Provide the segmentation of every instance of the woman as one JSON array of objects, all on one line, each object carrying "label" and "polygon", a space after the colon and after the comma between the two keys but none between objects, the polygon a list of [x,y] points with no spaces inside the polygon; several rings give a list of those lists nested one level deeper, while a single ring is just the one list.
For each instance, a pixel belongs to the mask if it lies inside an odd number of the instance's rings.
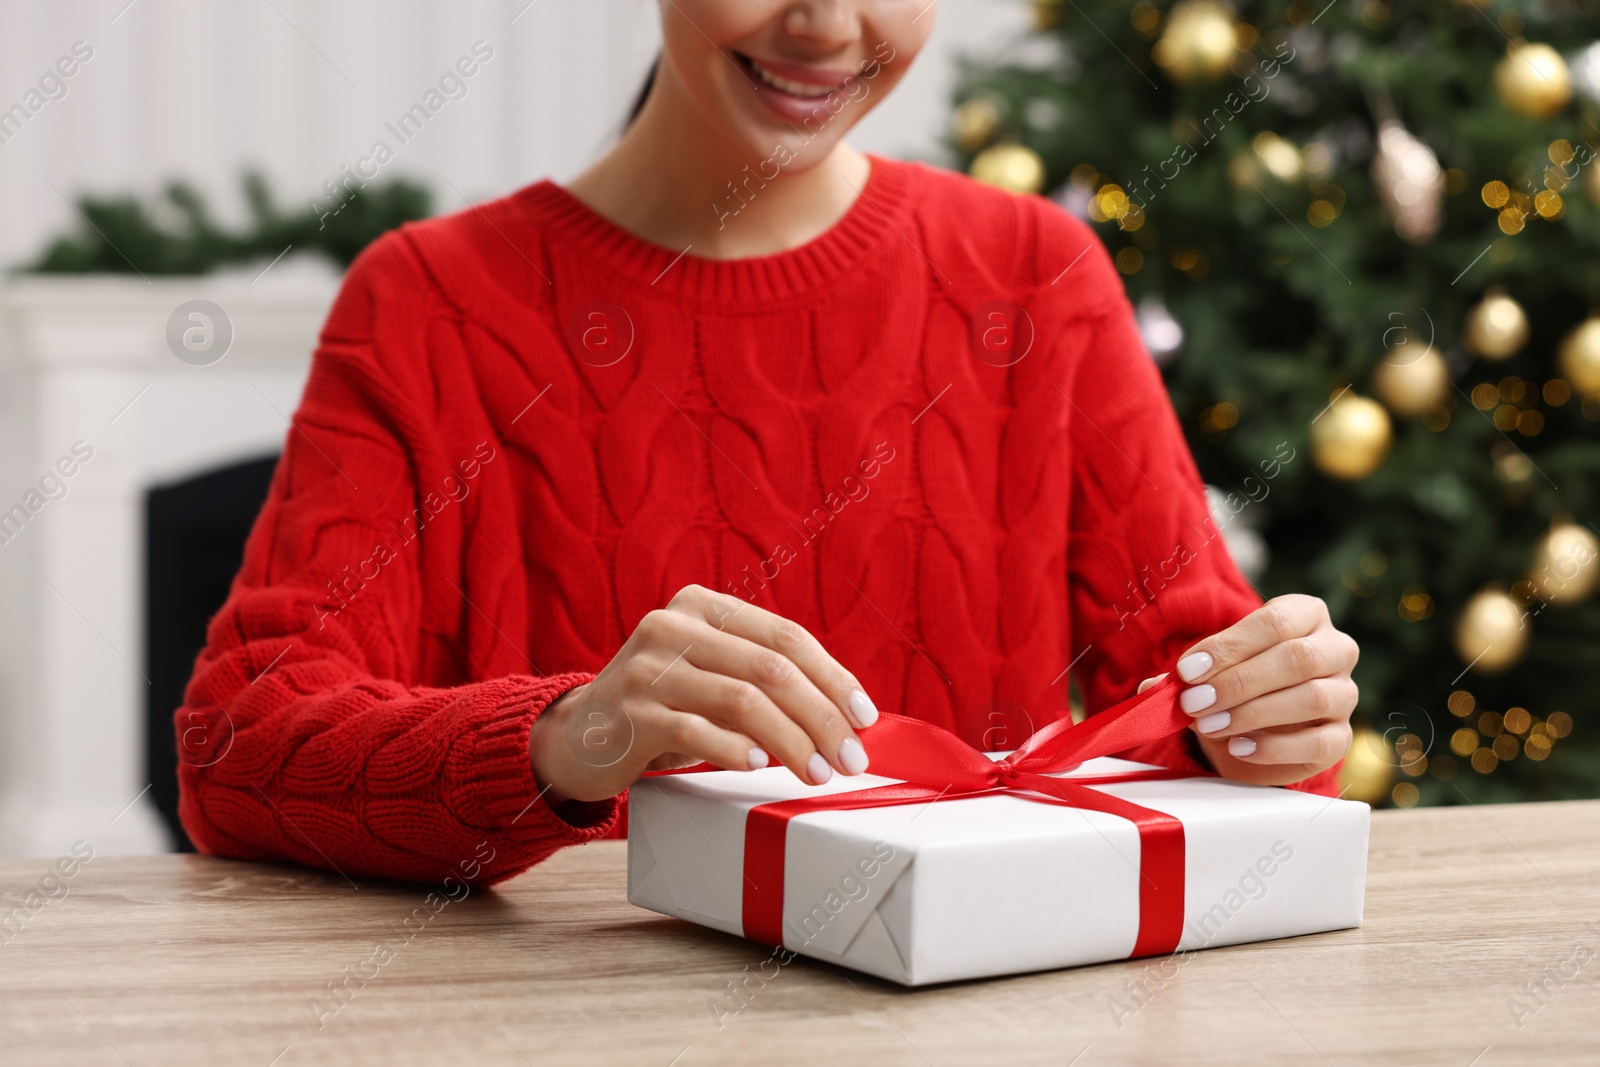
[{"label": "woman", "polygon": [[901,79],[934,22],[924,0],[663,0],[664,53],[641,109],[615,147],[566,189],[544,181],[497,202],[387,234],[356,262],[331,313],[269,497],[181,708],[183,822],[201,850],[247,858],[288,858],[353,874],[495,882],[571,844],[616,832],[621,794],[642,772],[704,760],[735,771],[781,763],[810,784],[867,769],[878,706],[930,720],[993,749],[1066,713],[1069,664],[1092,713],[1176,668],[1194,731],[1131,755],[1251,782],[1327,791],[1350,736],[1355,648],[1313,597],[1287,596],[1262,606],[1221,547],[1191,458],[1105,250],[1086,227],[1039,198],[1019,198],[937,170],[862,155],[842,136]]}]

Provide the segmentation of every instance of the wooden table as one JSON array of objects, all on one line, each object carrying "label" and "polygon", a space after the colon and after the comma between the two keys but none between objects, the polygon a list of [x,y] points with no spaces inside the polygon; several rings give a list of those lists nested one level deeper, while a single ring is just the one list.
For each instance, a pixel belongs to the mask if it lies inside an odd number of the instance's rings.
[{"label": "wooden table", "polygon": [[[422,888],[348,881],[304,869],[184,856],[92,859],[64,883],[68,895],[0,931],[0,1062],[7,1064],[276,1064],[618,1064],[685,1067],[711,1063],[920,1065],[1037,1064],[1442,1064],[1451,1067],[1600,1062],[1600,801],[1378,812],[1374,815],[1365,928],[1173,957],[911,991],[835,968],[796,959],[718,1026],[710,1004],[731,1005],[727,985],[756,971],[767,953],[754,945],[636,909],[625,901],[625,846],[608,842],[568,851],[506,885],[428,909]],[[0,888],[9,910],[40,884],[51,860],[0,860]],[[335,1001],[328,985],[350,973],[349,994]]]}]

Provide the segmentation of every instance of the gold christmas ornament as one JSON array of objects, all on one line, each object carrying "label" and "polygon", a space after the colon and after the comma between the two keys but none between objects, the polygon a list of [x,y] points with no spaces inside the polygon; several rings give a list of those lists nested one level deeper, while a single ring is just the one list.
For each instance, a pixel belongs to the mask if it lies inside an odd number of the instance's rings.
[{"label": "gold christmas ornament", "polygon": [[1497,673],[1514,665],[1524,653],[1530,631],[1524,623],[1522,609],[1507,593],[1494,589],[1485,589],[1469,600],[1457,624],[1455,635],[1456,650],[1462,661],[1481,674]]},{"label": "gold christmas ornament", "polygon": [[1529,578],[1541,598],[1551,604],[1572,604],[1587,598],[1593,591],[1600,577],[1600,541],[1588,527],[1569,522],[1555,524],[1537,546]]},{"label": "gold christmas ornament", "polygon": [[1276,179],[1287,184],[1298,182],[1303,176],[1302,154],[1291,142],[1270,131],[1263,131],[1253,139],[1252,146],[1255,153],[1265,167]]},{"label": "gold christmas ornament", "polygon": [[1045,174],[1044,163],[1034,151],[1020,144],[1007,143],[992,146],[982,151],[972,160],[969,170],[971,176],[980,181],[1019,194],[1037,193],[1044,186]]},{"label": "gold christmas ornament", "polygon": [[1313,421],[1311,429],[1313,463],[1331,477],[1349,481],[1365,478],[1380,465],[1388,449],[1392,435],[1390,419],[1384,407],[1375,401],[1347,391],[1326,410]]},{"label": "gold christmas ornament", "polygon": [[1466,347],[1476,355],[1489,360],[1502,360],[1512,355],[1526,343],[1528,336],[1528,321],[1522,306],[1501,289],[1495,288],[1488,291],[1482,300],[1470,310],[1464,323],[1463,338]]},{"label": "gold christmas ornament", "polygon": [[1600,395],[1600,315],[1584,322],[1566,336],[1561,345],[1559,358],[1562,373],[1572,387],[1578,392],[1591,397]]},{"label": "gold christmas ornament", "polygon": [[1386,740],[1369,726],[1359,726],[1354,730],[1351,748],[1345,756],[1338,776],[1342,797],[1370,804],[1376,804],[1388,797],[1398,760]]},{"label": "gold christmas ornament", "polygon": [[1042,32],[1057,28],[1061,25],[1063,0],[1032,0],[1031,6],[1033,24],[1036,30]]},{"label": "gold christmas ornament", "polygon": [[1001,107],[994,97],[979,95],[965,101],[956,108],[952,115],[952,130],[955,142],[960,150],[969,154],[975,153],[993,139],[1002,119]]},{"label": "gold christmas ornament", "polygon": [[1414,341],[1391,349],[1373,372],[1373,389],[1392,412],[1403,417],[1414,418],[1423,416],[1443,400],[1449,389],[1450,378],[1445,359],[1433,348]]},{"label": "gold christmas ornament", "polygon": [[1266,171],[1259,157],[1249,152],[1242,152],[1230,160],[1227,169],[1227,176],[1234,189],[1241,192],[1251,191],[1253,187],[1258,190],[1265,180]]},{"label": "gold christmas ornament", "polygon": [[1236,50],[1235,22],[1232,9],[1216,0],[1182,0],[1171,9],[1164,33],[1153,48],[1152,57],[1175,82],[1186,83],[1198,80],[1215,81],[1227,73]]},{"label": "gold christmas ornament", "polygon": [[1436,156],[1430,148],[1407,131],[1399,121],[1385,120],[1379,126],[1372,170],[1376,191],[1398,234],[1412,244],[1426,243],[1437,233],[1442,219],[1441,209],[1445,178]]},{"label": "gold christmas ornament", "polygon": [[1503,104],[1512,112],[1534,118],[1549,118],[1563,109],[1572,96],[1572,84],[1568,66],[1557,51],[1546,44],[1525,42],[1519,39],[1509,45],[1506,54],[1495,67],[1493,77],[1496,90]]},{"label": "gold christmas ornament", "polygon": [[1512,488],[1523,488],[1532,480],[1535,470],[1531,460],[1523,453],[1506,442],[1502,441],[1496,444],[1494,452],[1494,462],[1496,477],[1506,486]]}]

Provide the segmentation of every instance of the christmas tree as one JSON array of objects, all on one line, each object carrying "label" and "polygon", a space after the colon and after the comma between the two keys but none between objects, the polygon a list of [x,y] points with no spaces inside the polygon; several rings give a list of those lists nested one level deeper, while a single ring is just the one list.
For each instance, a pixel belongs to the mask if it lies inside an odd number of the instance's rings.
[{"label": "christmas tree", "polygon": [[[1360,640],[1358,733],[1344,772],[1350,796],[1402,805],[1600,795],[1600,604],[1591,596],[1600,566],[1600,288],[1600,11],[1594,0],[1261,1],[1034,0],[1035,32],[1000,63],[968,64],[959,85],[951,148],[975,177],[1024,193],[1042,192],[1091,221],[1114,254],[1207,483],[1249,504],[1221,515],[1264,550],[1235,552],[1264,597],[1297,590],[1324,597],[1336,624]],[[1283,441],[1296,455],[1268,485],[1255,475]]]}]

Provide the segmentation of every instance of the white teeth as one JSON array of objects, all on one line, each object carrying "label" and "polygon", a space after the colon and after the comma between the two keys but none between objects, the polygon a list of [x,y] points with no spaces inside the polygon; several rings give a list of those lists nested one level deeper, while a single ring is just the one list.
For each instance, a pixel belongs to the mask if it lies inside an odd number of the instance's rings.
[{"label": "white teeth", "polygon": [[838,90],[839,86],[818,86],[790,80],[782,77],[765,69],[757,62],[751,59],[750,64],[752,68],[765,83],[786,93],[808,99],[821,99]]}]

